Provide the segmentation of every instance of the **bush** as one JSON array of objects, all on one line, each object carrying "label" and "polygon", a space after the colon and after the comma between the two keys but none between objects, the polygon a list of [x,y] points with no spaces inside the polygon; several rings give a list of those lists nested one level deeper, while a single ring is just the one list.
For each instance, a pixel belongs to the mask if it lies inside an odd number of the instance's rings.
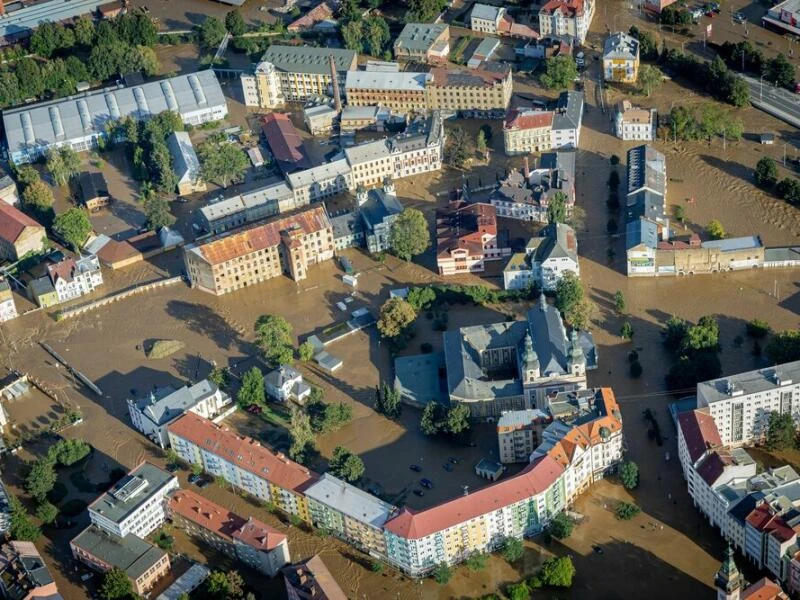
[{"label": "bush", "polygon": [[521,559],[524,554],[524,545],[518,538],[507,538],[503,544],[501,551],[504,558],[508,563],[513,563]]},{"label": "bush", "polygon": [[629,461],[624,463],[620,466],[619,473],[620,479],[624,487],[629,490],[632,490],[639,486],[639,469],[637,463]]},{"label": "bush", "polygon": [[466,562],[468,568],[473,571],[480,571],[485,569],[488,563],[489,555],[485,553],[477,553],[470,555]]},{"label": "bush", "polygon": [[441,585],[445,585],[452,579],[453,573],[452,569],[447,564],[443,563],[438,563],[433,572],[433,577],[436,582]]},{"label": "bush", "polygon": [[641,512],[641,509],[636,504],[625,502],[621,502],[616,505],[615,511],[616,517],[620,520],[629,520],[633,518]]},{"label": "bush", "polygon": [[629,371],[632,378],[638,378],[642,375],[643,371],[642,366],[638,360],[634,360],[630,365]]},{"label": "bush", "polygon": [[572,533],[574,526],[573,522],[564,512],[560,512],[551,520],[547,530],[552,537],[562,540],[568,538]]},{"label": "bush", "polygon": [[506,592],[510,600],[528,600],[531,595],[531,589],[525,581],[522,581],[515,584],[509,585]]},{"label": "bush", "polygon": [[758,319],[754,319],[746,324],[746,331],[748,336],[758,339],[761,339],[767,336],[771,330],[769,324],[764,321]]},{"label": "bush", "polygon": [[425,354],[429,354],[433,352],[433,348],[431,344],[426,342],[421,344],[420,348],[422,353]]}]

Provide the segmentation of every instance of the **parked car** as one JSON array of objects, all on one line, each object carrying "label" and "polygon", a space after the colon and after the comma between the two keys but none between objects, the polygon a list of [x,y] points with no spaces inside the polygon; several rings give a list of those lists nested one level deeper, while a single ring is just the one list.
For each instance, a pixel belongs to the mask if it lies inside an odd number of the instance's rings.
[{"label": "parked car", "polygon": [[433,487],[433,482],[426,478],[424,478],[420,480],[420,485],[428,489],[432,489]]},{"label": "parked car", "polygon": [[455,457],[449,457],[448,460],[450,463],[456,465],[460,463],[461,461],[459,458]]},{"label": "parked car", "polygon": [[196,483],[197,487],[201,489],[207,486],[210,482],[210,481],[206,479],[201,477],[199,481]]},{"label": "parked car", "polygon": [[202,478],[200,475],[192,474],[188,476],[188,482],[193,485],[198,483]]},{"label": "parked car", "polygon": [[417,472],[421,472],[422,468],[418,465],[414,464],[411,464],[409,467],[412,471]]},{"label": "parked car", "polygon": [[747,21],[747,17],[742,13],[740,12],[736,12],[738,13],[735,13],[733,18],[736,23],[743,23]]},{"label": "parked car", "polygon": [[171,473],[175,473],[179,468],[177,464],[173,463],[170,463],[166,465],[166,470]]},{"label": "parked car", "polygon": [[413,491],[414,495],[418,496],[419,497],[424,497],[424,493],[422,490],[418,489],[414,489]]},{"label": "parked car", "polygon": [[593,545],[592,547],[594,552],[597,554],[601,555],[605,553],[604,552],[603,548],[598,545]]},{"label": "parked car", "polygon": [[443,465],[443,467],[446,471],[451,472],[453,471],[453,466],[452,464],[448,462]]}]

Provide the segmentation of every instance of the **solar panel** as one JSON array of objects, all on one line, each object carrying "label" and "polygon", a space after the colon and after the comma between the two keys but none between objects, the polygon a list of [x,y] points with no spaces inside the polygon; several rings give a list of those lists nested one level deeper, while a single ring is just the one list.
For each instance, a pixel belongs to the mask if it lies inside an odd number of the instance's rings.
[{"label": "solar panel", "polygon": [[125,502],[135,496],[147,487],[147,481],[141,477],[128,475],[124,478],[117,487],[111,493],[112,497],[122,502]]}]

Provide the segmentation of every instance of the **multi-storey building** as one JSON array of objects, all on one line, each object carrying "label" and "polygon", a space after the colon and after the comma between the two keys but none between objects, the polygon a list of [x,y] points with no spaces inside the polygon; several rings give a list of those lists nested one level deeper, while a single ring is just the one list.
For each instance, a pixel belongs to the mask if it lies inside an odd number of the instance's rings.
[{"label": "multi-storey building", "polygon": [[404,209],[398,200],[392,180],[387,177],[384,181],[383,187],[367,191],[361,187],[357,192],[357,199],[358,211],[363,223],[364,237],[367,249],[372,255],[391,250],[391,228]]},{"label": "multi-storey building", "polygon": [[548,0],[539,11],[539,32],[542,37],[563,37],[568,36],[574,39],[578,44],[584,44],[595,10],[595,0]]},{"label": "multi-storey building", "polygon": [[534,283],[545,291],[554,291],[558,283],[568,271],[576,276],[580,274],[577,249],[577,238],[573,229],[562,223],[548,225],[541,233],[541,237],[532,238],[528,243],[524,253],[517,253],[512,256],[503,271],[504,289],[525,289]]},{"label": "multi-storey building", "polygon": [[308,169],[288,174],[286,180],[294,195],[294,200],[297,205],[302,206],[339,194],[352,188],[352,169],[346,158],[342,158]]},{"label": "multi-storey building", "polygon": [[503,411],[497,422],[498,452],[500,463],[529,462],[532,453],[536,446],[537,437],[536,428],[550,421],[550,417],[544,412],[537,409],[528,409],[524,410]]},{"label": "multi-storey building", "polygon": [[193,413],[187,413],[168,426],[171,446],[181,458],[191,464],[197,464],[212,475],[222,477],[231,484],[264,501],[271,502],[286,513],[297,516],[307,522],[311,522],[307,503],[303,491],[319,478],[316,474],[304,467],[290,460],[280,453],[274,453],[252,438],[241,437]]},{"label": "multi-storey building", "polygon": [[65,258],[59,262],[47,265],[47,274],[31,283],[29,291],[40,306],[45,307],[51,303],[44,299],[48,296],[55,296],[55,303],[66,302],[92,292],[103,283],[99,260],[94,254],[76,259],[72,258]]},{"label": "multi-storey building", "polygon": [[790,415],[796,424],[800,424],[800,361],[757,370],[699,383],[697,387],[698,408],[707,408],[716,425],[723,444],[737,446],[755,443],[763,439],[766,435],[770,413],[775,412],[785,415]]},{"label": "multi-storey building", "polygon": [[463,201],[454,201],[446,208],[436,209],[437,265],[440,275],[451,275],[460,273],[483,272],[485,261],[500,260],[511,255],[511,250],[505,236],[498,236],[496,213],[493,205],[484,203],[467,204]]},{"label": "multi-storey building", "polygon": [[208,419],[214,420],[219,418],[235,407],[230,396],[207,378],[191,386],[185,386],[177,390],[171,387],[155,389],[143,398],[129,398],[127,402],[129,414],[134,427],[162,448],[168,447],[169,442],[167,431],[167,426],[186,412],[192,412]]},{"label": "multi-storey building", "polygon": [[262,188],[213,203],[199,209],[196,214],[198,224],[204,231],[215,234],[239,227],[245,224],[275,216],[299,208],[305,205],[297,201],[293,191],[284,181],[270,184]]},{"label": "multi-storey building", "polygon": [[542,152],[548,150],[552,147],[551,136],[554,115],[553,111],[523,110],[514,109],[509,112],[503,124],[503,131],[504,147],[506,154],[510,156],[535,152]]},{"label": "multi-storey building", "polygon": [[609,35],[604,42],[603,59],[604,80],[625,83],[636,83],[638,78],[640,46],[639,40],[625,33],[620,32]]},{"label": "multi-storey building", "polygon": [[306,561],[282,569],[288,600],[347,600],[347,596],[341,588],[319,555],[316,555]]},{"label": "multi-storey building", "polygon": [[450,52],[449,36],[450,37],[449,25],[437,23],[407,23],[393,45],[394,55],[397,60],[418,61],[433,63],[446,63]]},{"label": "multi-storey building", "polygon": [[642,145],[629,150],[627,156],[627,193],[625,201],[626,213],[626,234],[627,272],[628,276],[653,276],[656,272],[656,251],[659,241],[669,239],[669,219],[665,211],[667,181],[665,156],[650,145]]},{"label": "multi-storey building", "polygon": [[288,101],[304,101],[313,96],[332,96],[334,92],[332,72],[336,73],[339,89],[344,90],[346,73],[357,68],[357,53],[351,50],[332,48],[322,48],[306,46],[289,46],[273,44],[267,50],[253,73],[242,75],[241,80],[246,105],[264,108],[274,108]]},{"label": "multi-storey building", "polygon": [[579,145],[580,131],[584,109],[584,99],[582,91],[567,91],[561,93],[555,104],[551,134],[551,148],[556,150],[577,149]]},{"label": "multi-storey building", "polygon": [[193,286],[216,295],[222,295],[270,279],[284,273],[296,281],[305,279],[310,266],[332,258],[334,253],[334,244],[332,228],[323,206],[316,206],[239,231],[226,233],[201,242],[191,244],[184,247],[184,260],[189,278]]},{"label": "multi-storey building", "polygon": [[512,94],[513,80],[511,69],[506,65],[495,64],[491,69],[485,67],[476,69],[453,69],[441,67],[431,69],[431,78],[426,83],[426,105],[428,110],[440,110],[446,112],[465,111],[480,111],[507,110]]},{"label": "multi-storey building", "polygon": [[498,34],[501,22],[505,13],[505,8],[478,3],[473,5],[470,15],[470,27],[473,31],[490,34]]},{"label": "multi-storey building", "polygon": [[165,505],[168,494],[179,487],[177,477],[150,463],[144,462],[131,471],[109,490],[89,505],[88,509],[91,522],[111,534],[121,538],[131,534],[143,538],[162,525],[166,519]]},{"label": "multi-storey building", "polygon": [[278,368],[268,373],[264,378],[264,384],[266,392],[271,398],[281,402],[288,402],[291,400],[301,404],[312,394],[312,389],[310,385],[304,381],[302,374],[297,370],[287,365],[280,365]]},{"label": "multi-storey building", "polygon": [[304,490],[312,522],[315,526],[323,528],[360,549],[376,557],[383,557],[387,554],[383,529],[386,522],[397,512],[395,507],[327,473]]},{"label": "multi-storey building", "polygon": [[656,139],[656,132],[658,121],[656,109],[646,109],[632,105],[627,99],[618,104],[615,119],[615,133],[618,138],[627,141],[637,140],[652,141]]},{"label": "multi-storey building", "polygon": [[0,323],[16,318],[18,315],[11,289],[8,282],[4,279],[0,279]]},{"label": "multi-storey building", "polygon": [[347,75],[345,87],[349,106],[361,107],[378,105],[399,113],[420,112],[426,110],[426,82],[432,77],[427,73],[412,72],[360,71],[349,71]]},{"label": "multi-storey building", "polygon": [[246,519],[213,502],[189,490],[177,490],[172,493],[167,506],[169,518],[173,524],[217,550],[229,556],[237,558],[252,568],[269,577],[275,576],[281,568],[290,562],[289,550],[286,535],[258,520],[252,517]]},{"label": "multi-storey building", "polygon": [[188,133],[184,131],[176,131],[170,135],[167,141],[173,160],[173,168],[178,179],[177,189],[179,196],[183,196],[206,191],[207,186],[201,175],[200,163]]},{"label": "multi-storey building", "polygon": [[0,593],[6,600],[63,600],[47,566],[35,545],[29,541],[9,541],[0,548]]},{"label": "multi-storey building", "polygon": [[444,360],[446,365],[448,393],[451,404],[463,404],[469,407],[472,417],[497,417],[507,410],[543,409],[547,407],[546,396],[559,391],[574,391],[586,388],[586,371],[597,368],[596,350],[591,333],[574,331],[569,338],[558,310],[547,302],[542,294],[537,306],[528,311],[527,320],[467,327],[443,333]]},{"label": "multi-storey building", "polygon": [[15,261],[30,253],[39,253],[45,249],[47,238],[45,228],[37,222],[13,206],[4,202],[0,202],[0,259]]}]

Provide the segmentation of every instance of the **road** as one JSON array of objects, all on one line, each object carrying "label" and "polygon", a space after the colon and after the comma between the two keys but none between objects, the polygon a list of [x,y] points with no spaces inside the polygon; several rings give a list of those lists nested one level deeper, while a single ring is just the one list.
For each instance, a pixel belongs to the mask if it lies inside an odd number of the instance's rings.
[{"label": "road", "polygon": [[796,127],[800,127],[800,95],[794,94],[782,88],[776,87],[768,82],[742,75],[743,80],[747,83],[750,89],[751,104]]}]

